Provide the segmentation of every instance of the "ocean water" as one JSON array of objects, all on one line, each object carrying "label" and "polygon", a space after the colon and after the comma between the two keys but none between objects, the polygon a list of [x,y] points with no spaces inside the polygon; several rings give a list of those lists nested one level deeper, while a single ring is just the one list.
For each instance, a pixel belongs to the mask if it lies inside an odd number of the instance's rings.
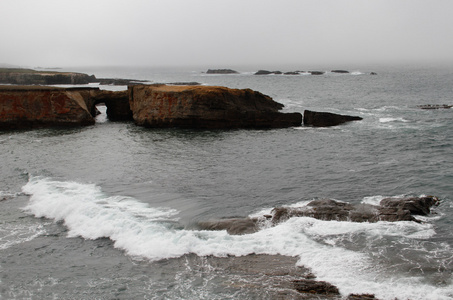
[{"label": "ocean water", "polygon": [[[306,109],[361,116],[364,120],[330,128],[303,127],[263,130],[213,130],[145,129],[126,122],[111,122],[106,119],[104,106],[94,126],[72,129],[46,129],[0,132],[0,299],[310,299],[292,290],[291,282],[307,272],[338,287],[343,298],[350,293],[370,293],[381,299],[453,299],[453,136],[452,109],[422,110],[416,106],[426,104],[453,104],[453,68],[418,66],[360,66],[345,74],[286,76],[280,75],[254,76],[255,69],[239,69],[240,75],[207,75],[204,69],[104,68],[84,68],[74,70],[102,77],[145,79],[155,82],[189,82],[257,90],[284,104],[284,112],[302,112]],[[355,223],[317,220],[305,217],[293,218],[277,226],[262,225],[261,231],[246,235],[230,235],[226,232],[199,230],[198,222],[238,216],[261,216],[277,206],[301,206],[314,199],[329,198],[354,203],[378,203],[383,197],[436,195],[442,202],[422,223],[402,222]],[[126,87],[108,87],[103,88],[119,90]]]}]

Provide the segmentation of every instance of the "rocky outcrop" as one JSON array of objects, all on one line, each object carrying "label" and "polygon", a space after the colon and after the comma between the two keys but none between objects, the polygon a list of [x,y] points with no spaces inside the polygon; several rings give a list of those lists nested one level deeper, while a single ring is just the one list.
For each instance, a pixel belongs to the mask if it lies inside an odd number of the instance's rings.
[{"label": "rocky outcrop", "polygon": [[179,86],[157,85],[138,85],[129,87],[129,100],[134,120],[137,125],[148,127],[170,127],[193,128],[276,128],[296,126],[301,126],[302,118],[301,113],[282,113],[278,111],[284,106],[274,101],[269,97],[259,92],[248,89],[232,89],[216,86]]},{"label": "rocky outcrop", "polygon": [[234,70],[230,69],[208,69],[206,73],[209,74],[238,74],[238,72]]},{"label": "rocky outcrop", "polygon": [[321,220],[328,221],[370,222],[386,221],[390,222],[405,221],[421,222],[414,216],[428,216],[431,212],[431,207],[435,206],[439,204],[439,198],[432,196],[425,196],[423,197],[391,198],[386,198],[380,201],[380,205],[361,204],[355,205],[345,202],[328,199],[321,199],[312,201],[305,206],[297,207],[277,207],[272,210],[271,214],[256,218],[234,218],[201,222],[198,224],[201,229],[210,230],[225,230],[230,234],[246,234],[255,232],[259,230],[261,224],[265,223],[274,226],[294,217],[309,217]]},{"label": "rocky outcrop", "polygon": [[332,73],[336,73],[345,74],[351,73],[349,71],[345,70],[331,70]]},{"label": "rocky outcrop", "polygon": [[253,75],[267,75],[274,74],[279,75],[283,73],[280,71],[272,71],[264,70],[260,70],[258,71]]},{"label": "rocky outcrop", "polygon": [[317,127],[326,127],[339,125],[348,122],[353,121],[362,120],[362,118],[357,116],[353,116],[343,115],[325,112],[318,112],[307,110],[304,111],[303,121],[304,125],[312,126]]},{"label": "rocky outcrop", "polygon": [[310,73],[312,75],[322,75],[326,72],[320,71],[308,71],[308,73]]},{"label": "rocky outcrop", "polygon": [[29,85],[45,85],[68,84],[86,84],[96,82],[96,77],[93,75],[89,75],[81,73],[67,72],[51,72],[46,71],[42,72],[29,69],[0,69],[0,83],[6,84]]},{"label": "rocky outcrop", "polygon": [[420,222],[414,217],[417,215],[425,216],[429,214],[431,206],[438,205],[439,201],[436,197],[430,196],[424,197],[394,198],[388,198],[381,200],[379,206],[365,204],[353,205],[349,203],[327,199],[315,200],[311,202],[306,206],[295,208],[283,207],[273,208],[271,220],[274,225],[293,217],[300,217],[305,216],[327,221],[335,220],[338,221],[364,222],[370,222],[387,221],[391,222],[402,221],[411,221]]},{"label": "rocky outcrop", "polygon": [[[82,126],[94,124],[94,119],[81,93],[83,91],[76,89],[61,89],[49,87],[17,86],[4,86],[0,88],[0,129],[7,129],[30,128],[56,126]],[[90,93],[85,88],[85,93]]]},{"label": "rocky outcrop", "polygon": [[326,296],[329,295],[340,295],[340,293],[337,287],[327,282],[323,281],[318,281],[310,279],[298,279],[300,280],[295,280],[293,281],[294,289],[301,293],[307,293]]}]

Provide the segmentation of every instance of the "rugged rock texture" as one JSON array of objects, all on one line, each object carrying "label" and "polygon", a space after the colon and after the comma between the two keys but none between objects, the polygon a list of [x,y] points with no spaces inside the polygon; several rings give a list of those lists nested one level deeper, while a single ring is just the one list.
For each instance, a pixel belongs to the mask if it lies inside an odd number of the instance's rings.
[{"label": "rugged rock texture", "polygon": [[308,279],[301,279],[299,280],[295,280],[293,281],[294,287],[297,291],[303,293],[307,293],[321,295],[340,295],[339,291],[337,287],[327,282],[323,281],[319,281]]},{"label": "rugged rock texture", "polygon": [[299,217],[304,216],[329,221],[334,220],[339,221],[368,222],[387,221],[391,222],[400,221],[413,221],[420,222],[413,215],[420,215],[425,216],[429,214],[431,207],[439,203],[439,199],[430,195],[425,197],[393,198],[382,199],[379,206],[365,204],[353,205],[348,203],[327,199],[315,200],[311,202],[306,206],[298,208],[279,207],[272,210],[272,224],[277,224],[292,217]]},{"label": "rugged rock texture", "polygon": [[300,126],[302,121],[300,113],[279,113],[283,105],[274,101],[270,97],[258,92],[247,89],[230,89],[225,87],[211,86],[179,86],[157,85],[137,85],[129,87],[129,100],[134,120],[137,125],[150,127],[211,128],[274,128]]},{"label": "rugged rock texture", "polygon": [[208,69],[206,73],[209,74],[238,74],[238,72],[234,70],[230,69]]},{"label": "rugged rock texture", "polygon": [[311,217],[317,219],[328,221],[373,222],[384,221],[392,222],[401,221],[408,221],[421,222],[413,216],[419,215],[424,216],[430,214],[431,207],[439,204],[438,197],[427,196],[425,197],[391,198],[386,198],[381,201],[379,206],[367,204],[363,204],[353,205],[349,203],[327,199],[314,200],[305,206],[299,207],[277,207],[273,209],[270,215],[265,215],[260,218],[235,218],[201,222],[199,224],[199,228],[207,230],[225,230],[231,234],[246,234],[256,232],[259,228],[261,223],[268,222],[272,225],[276,225],[289,219],[295,217]]},{"label": "rugged rock texture", "polygon": [[[0,129],[34,128],[37,127],[62,126],[78,126],[94,124],[94,119],[81,93],[81,90],[75,89],[62,89],[47,87],[13,86],[2,86],[0,90]],[[86,89],[84,93],[90,93]]]},{"label": "rugged rock texture", "polygon": [[362,118],[357,116],[340,115],[332,113],[324,112],[317,112],[308,110],[304,110],[303,124],[316,127],[324,127],[340,125],[340,124],[351,121],[362,120]]},{"label": "rugged rock texture", "polygon": [[29,85],[44,85],[67,84],[87,84],[92,82],[96,82],[96,77],[93,75],[90,76],[86,74],[81,73],[65,72],[46,72],[37,71],[29,69],[0,69],[0,83],[6,84]]}]

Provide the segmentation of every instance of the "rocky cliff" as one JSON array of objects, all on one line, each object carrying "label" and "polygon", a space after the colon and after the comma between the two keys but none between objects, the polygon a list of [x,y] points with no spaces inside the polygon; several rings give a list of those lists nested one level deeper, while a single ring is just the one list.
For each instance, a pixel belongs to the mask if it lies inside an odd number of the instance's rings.
[{"label": "rocky cliff", "polygon": [[284,106],[274,101],[269,97],[259,92],[248,89],[232,89],[216,86],[179,86],[157,85],[137,85],[129,87],[129,100],[134,120],[137,125],[148,127],[171,127],[194,128],[272,128],[300,126],[303,118],[300,113],[282,113],[278,111]]},{"label": "rocky cliff", "polygon": [[[0,86],[0,129],[9,129],[28,128],[58,126],[81,126],[94,124],[94,119],[90,111],[80,90],[74,89],[61,89],[49,87],[17,86]],[[86,89],[83,93],[90,93]]]}]

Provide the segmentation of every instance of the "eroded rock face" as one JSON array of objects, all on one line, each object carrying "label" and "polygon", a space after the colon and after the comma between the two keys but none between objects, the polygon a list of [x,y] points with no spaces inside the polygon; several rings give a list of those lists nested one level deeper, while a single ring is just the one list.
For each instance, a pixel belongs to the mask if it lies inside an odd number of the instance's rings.
[{"label": "eroded rock face", "polygon": [[274,128],[300,126],[303,118],[300,113],[279,113],[283,105],[274,101],[270,97],[258,92],[248,89],[232,89],[216,86],[179,86],[157,85],[138,85],[129,87],[129,100],[134,120],[137,125],[150,127],[211,128]]},{"label": "eroded rock face", "polygon": [[339,125],[348,122],[353,121],[362,120],[362,118],[357,116],[353,116],[343,115],[325,112],[320,112],[305,110],[303,118],[304,125],[307,125],[317,127],[326,127]]},{"label": "eroded rock face", "polygon": [[29,128],[59,126],[82,126],[94,124],[94,119],[80,91],[76,89],[61,89],[49,87],[17,86],[2,86],[0,90],[0,129],[10,129]]}]

